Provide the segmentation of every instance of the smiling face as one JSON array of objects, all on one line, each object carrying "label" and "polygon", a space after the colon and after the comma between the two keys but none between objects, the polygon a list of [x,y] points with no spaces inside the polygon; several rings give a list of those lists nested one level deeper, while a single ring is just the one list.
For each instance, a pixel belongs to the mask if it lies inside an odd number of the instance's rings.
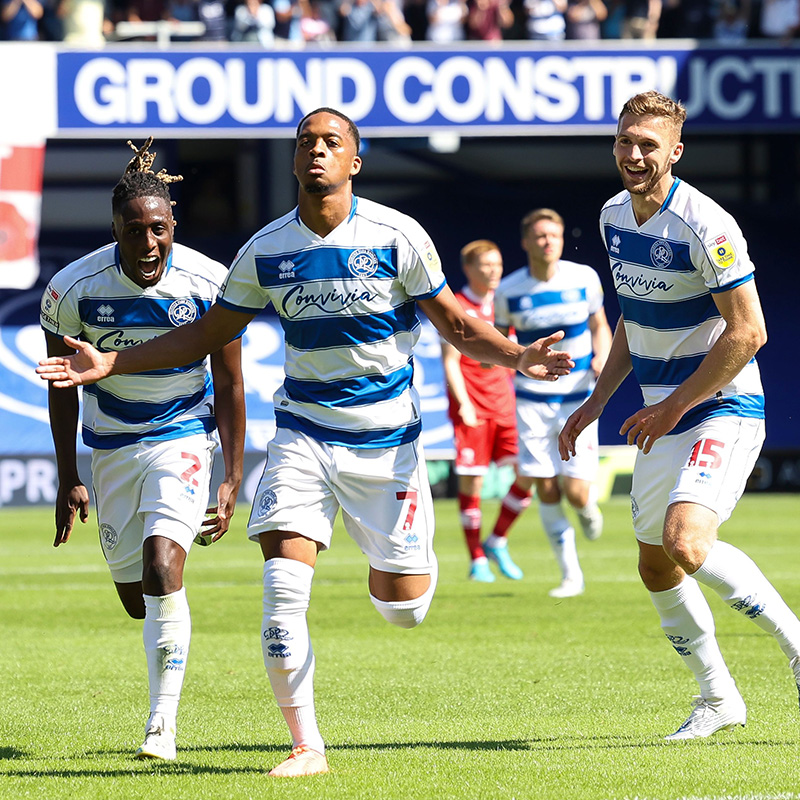
[{"label": "smiling face", "polygon": [[122,205],[118,213],[114,215],[112,225],[112,234],[119,246],[120,262],[123,271],[134,283],[143,288],[157,284],[164,274],[173,243],[175,222],[169,202],[159,197],[146,196],[131,199]]},{"label": "smiling face", "polygon": [[681,158],[683,150],[676,127],[665,117],[624,114],[619,121],[613,149],[616,162],[624,187],[635,197],[652,198],[658,201],[665,199],[672,181],[671,167]]},{"label": "smiling face", "polygon": [[360,171],[362,162],[356,151],[356,144],[345,120],[327,112],[321,112],[309,116],[302,125],[297,137],[293,171],[299,182],[302,191],[308,194],[325,195],[334,194],[345,187],[348,192],[351,178]]}]

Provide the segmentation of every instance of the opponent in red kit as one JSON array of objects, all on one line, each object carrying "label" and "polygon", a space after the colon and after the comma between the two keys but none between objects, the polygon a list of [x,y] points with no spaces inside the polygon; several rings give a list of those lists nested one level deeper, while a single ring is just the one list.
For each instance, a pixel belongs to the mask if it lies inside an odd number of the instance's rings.
[{"label": "opponent in red kit", "polygon": [[[460,513],[467,546],[472,560],[469,576],[474,581],[492,582],[496,579],[489,566],[481,540],[482,511],[481,494],[483,479],[491,462],[502,465],[516,462],[517,440],[514,396],[511,371],[502,367],[479,362],[461,354],[456,348],[443,341],[442,346],[443,362],[450,404],[449,411],[454,430]],[[503,270],[502,256],[497,245],[487,239],[469,242],[461,251],[461,264],[468,284],[455,296],[469,315],[484,320],[489,326],[494,324],[493,292],[499,283]],[[522,578],[522,572],[512,563],[513,570],[500,569],[507,577]]]}]

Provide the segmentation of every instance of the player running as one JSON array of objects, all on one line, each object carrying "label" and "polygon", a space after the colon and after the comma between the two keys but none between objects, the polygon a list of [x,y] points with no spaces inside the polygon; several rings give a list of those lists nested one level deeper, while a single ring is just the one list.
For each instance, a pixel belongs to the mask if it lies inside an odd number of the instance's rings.
[{"label": "player running", "polygon": [[632,369],[641,387],[645,405],[623,423],[620,433],[638,449],[631,494],[633,525],[639,546],[639,572],[660,617],[663,632],[698,682],[699,690],[690,716],[667,741],[695,739],[746,723],[747,709],[719,649],[712,613],[699,584],[710,587],[727,605],[773,636],[788,659],[800,691],[800,621],[747,554],[718,538],[718,528],[733,513],[764,441],[764,398],[755,354],[766,341],[766,329],[745,240],[734,219],[709,198],[671,173],[684,151],[681,134],[686,112],[680,104],[654,91],[632,96],[620,112],[613,153],[625,189],[606,203],[601,212],[600,226],[622,312],[608,360],[589,400],[569,418],[560,436],[561,456],[567,460],[574,456],[581,432],[600,416],[606,403]]},{"label": "player running", "polygon": [[[142,619],[150,692],[150,714],[137,758],[176,759],[176,718],[190,644],[191,619],[183,581],[184,561],[199,530],[218,540],[228,529],[242,477],[245,418],[240,339],[221,341],[210,357],[211,377],[202,356],[183,368],[107,377],[83,391],[82,434],[84,443],[92,449],[92,487],[96,502],[101,546],[122,604],[131,618]],[[149,152],[150,138],[131,160],[112,196],[112,233],[115,241],[68,265],[53,277],[42,296],[40,317],[50,356],[68,355],[87,342],[104,352],[116,352],[201,318],[213,302],[227,273],[226,267],[174,241],[175,223],[168,183],[181,178],[150,170],[156,154]],[[79,405],[77,388],[61,391],[49,386],[49,411],[59,477],[56,505],[56,548],[69,540],[77,516],[87,522],[90,498],[77,470],[76,445]],[[226,469],[215,507],[207,510],[213,454],[217,446],[218,429]]]}]

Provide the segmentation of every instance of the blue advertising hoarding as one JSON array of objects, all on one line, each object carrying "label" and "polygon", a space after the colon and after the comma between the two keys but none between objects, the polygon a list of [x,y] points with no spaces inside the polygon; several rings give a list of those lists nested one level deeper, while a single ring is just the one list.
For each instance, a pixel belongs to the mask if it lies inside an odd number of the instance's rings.
[{"label": "blue advertising hoarding", "polygon": [[672,43],[668,48],[580,47],[503,46],[448,49],[356,49],[343,47],[297,51],[167,49],[163,50],[109,49],[97,52],[59,51],[57,58],[57,120],[59,134],[68,135],[89,131],[95,136],[118,136],[124,131],[170,132],[174,136],[231,136],[270,137],[291,135],[301,115],[319,106],[333,106],[351,116],[366,136],[428,135],[437,130],[454,130],[463,135],[539,135],[605,133],[613,129],[621,104],[636,92],[654,88],[683,100],[694,131],[796,130],[800,124],[800,49],[768,46],[731,49]]}]

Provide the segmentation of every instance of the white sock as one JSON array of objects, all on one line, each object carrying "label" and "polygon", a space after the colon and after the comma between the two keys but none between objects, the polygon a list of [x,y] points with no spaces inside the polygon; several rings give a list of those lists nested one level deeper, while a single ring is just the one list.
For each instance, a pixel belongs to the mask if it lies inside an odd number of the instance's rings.
[{"label": "white sock", "polygon": [[697,679],[702,697],[706,699],[720,699],[739,693],[721,654],[715,635],[715,624],[710,607],[698,584],[693,578],[686,576],[681,584],[669,590],[649,593],[661,620],[661,627],[671,644]]},{"label": "white sock", "polygon": [[782,651],[790,660],[800,654],[800,621],[750,557],[732,545],[718,540],[711,548],[702,566],[693,574],[694,578],[715,591],[732,608],[752,620],[763,630],[775,637]]},{"label": "white sock", "polygon": [[146,613],[143,628],[143,639],[148,669],[150,696],[150,715],[162,714],[174,724],[182,689],[191,636],[191,618],[185,588],[164,596],[143,595]]},{"label": "white sock", "polygon": [[314,660],[306,616],[309,605],[314,568],[293,559],[274,558],[265,562],[263,574],[264,591],[262,632],[261,639],[265,666],[276,701],[282,712],[292,737],[294,747],[305,745],[324,754],[325,746],[316,721],[313,684]]},{"label": "white sock", "polygon": [[493,533],[487,537],[487,538],[483,544],[492,548],[503,548],[508,546],[508,540],[506,536],[499,536]]},{"label": "white sock", "polygon": [[539,511],[541,520],[548,539],[562,573],[563,580],[583,581],[583,576],[578,557],[574,530],[565,516],[560,503],[549,504],[539,503]]}]

